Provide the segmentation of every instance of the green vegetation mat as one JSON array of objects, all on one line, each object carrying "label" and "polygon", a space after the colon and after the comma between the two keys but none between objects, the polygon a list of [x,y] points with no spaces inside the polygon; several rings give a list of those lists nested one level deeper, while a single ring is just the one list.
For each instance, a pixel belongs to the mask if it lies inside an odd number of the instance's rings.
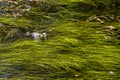
[{"label": "green vegetation mat", "polygon": [[[4,25],[6,27],[0,28],[0,39],[0,80],[119,80],[120,78],[120,45],[119,32],[120,26],[119,22],[107,22],[103,24],[99,22],[94,21],[90,22],[86,22],[85,20],[78,19],[81,17],[82,18],[93,15],[93,13],[87,13],[75,11],[73,11],[74,7],[70,7],[66,9],[66,8],[62,6],[67,4],[72,5],[69,3],[74,1],[75,0],[71,0],[68,3],[61,0],[61,4],[57,4],[57,9],[62,9],[58,11],[59,12],[53,11],[49,12],[50,6],[56,6],[56,4],[51,5],[45,4],[39,6],[31,5],[33,7],[31,11],[30,12],[25,14],[20,18],[16,18],[10,17],[0,16],[0,25]],[[7,28],[14,28],[18,30],[22,29],[28,31],[36,29],[40,32],[44,29],[47,33],[47,40],[43,41],[41,40],[37,42],[33,39],[28,37],[19,37],[17,38],[8,36],[9,32],[11,30]],[[102,30],[106,29],[109,30],[108,26],[116,26],[114,27],[118,29],[116,30],[106,32]],[[42,11],[45,7],[47,7],[47,11]],[[79,17],[79,18],[76,18],[76,16]]]}]

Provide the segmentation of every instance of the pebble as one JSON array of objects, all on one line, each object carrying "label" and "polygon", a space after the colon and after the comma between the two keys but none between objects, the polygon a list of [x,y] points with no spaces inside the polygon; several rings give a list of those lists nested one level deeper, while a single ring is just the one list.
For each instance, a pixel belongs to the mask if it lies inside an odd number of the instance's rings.
[{"label": "pebble", "polygon": [[80,75],[75,75],[73,76],[78,77]]},{"label": "pebble", "polygon": [[114,74],[114,72],[113,71],[109,71],[109,74]]}]

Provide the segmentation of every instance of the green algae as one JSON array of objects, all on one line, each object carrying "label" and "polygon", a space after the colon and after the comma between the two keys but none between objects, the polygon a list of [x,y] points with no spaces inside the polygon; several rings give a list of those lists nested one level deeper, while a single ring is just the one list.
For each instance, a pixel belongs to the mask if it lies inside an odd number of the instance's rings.
[{"label": "green algae", "polygon": [[[119,47],[120,41],[113,36],[109,36],[108,33],[103,32],[101,29],[107,27],[105,26],[113,25],[119,28],[119,24],[118,22],[114,23],[110,23],[102,24],[98,22],[88,22],[81,20],[72,20],[63,16],[69,16],[61,14],[56,17],[54,12],[53,16],[46,14],[50,12],[42,13],[38,14],[41,7],[42,6],[37,6],[37,8],[33,9],[30,13],[26,14],[21,18],[19,18],[15,19],[10,17],[8,18],[4,17],[0,18],[0,23],[11,26],[23,28],[28,30],[34,28],[34,29],[38,29],[39,31],[44,30],[47,32],[48,36],[47,35],[47,40],[43,42],[44,41],[35,42],[33,39],[29,38],[18,39],[11,43],[0,43],[0,80],[5,79],[5,75],[8,80],[20,80],[18,79],[27,80],[92,80],[96,79],[101,80],[118,80],[120,77],[119,73],[120,66],[119,68],[120,62],[120,52]],[[114,73],[110,74],[111,71],[115,72]],[[45,21],[49,21],[46,24]],[[61,4],[65,4],[66,2],[65,3],[61,3]],[[63,17],[58,17],[61,16]]]}]

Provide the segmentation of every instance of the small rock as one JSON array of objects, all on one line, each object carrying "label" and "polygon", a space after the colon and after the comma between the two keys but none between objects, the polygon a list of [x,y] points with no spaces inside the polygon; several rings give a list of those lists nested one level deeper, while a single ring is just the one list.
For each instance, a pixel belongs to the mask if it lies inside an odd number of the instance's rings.
[{"label": "small rock", "polygon": [[78,77],[80,75],[75,75],[73,76]]},{"label": "small rock", "polygon": [[114,74],[114,72],[113,71],[109,71],[109,74]]}]

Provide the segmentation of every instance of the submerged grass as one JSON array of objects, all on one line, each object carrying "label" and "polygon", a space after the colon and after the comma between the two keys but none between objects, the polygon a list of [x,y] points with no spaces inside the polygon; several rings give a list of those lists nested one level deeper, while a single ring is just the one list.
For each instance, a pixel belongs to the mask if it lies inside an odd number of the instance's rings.
[{"label": "submerged grass", "polygon": [[[91,8],[96,6],[95,5],[89,2],[85,2],[82,0],[61,0],[58,2],[55,0],[50,0],[50,2],[43,5],[31,5],[33,10],[28,13],[29,14],[24,14],[23,17],[19,18],[4,17],[0,17],[0,25],[8,26],[13,27],[17,29],[22,28],[27,31],[31,30],[36,29],[40,32],[45,30],[47,33],[47,39],[48,40],[35,42],[33,39],[29,38],[23,38],[17,39],[11,43],[10,44],[8,40],[7,43],[0,43],[0,80],[55,80],[108,80],[116,80],[120,79],[120,71],[119,73],[120,67],[120,49],[119,51],[120,45],[120,40],[102,31],[102,29],[112,25],[116,27],[118,29],[120,29],[119,23],[108,23],[102,24],[98,22],[88,22],[84,21],[86,17],[87,16],[92,14],[82,13],[87,11],[85,9],[83,6],[83,11],[79,12],[82,8],[79,10],[74,10],[74,8],[78,8],[75,6],[79,6],[76,2],[79,2],[80,6],[82,4],[82,6],[86,5],[87,9],[89,9],[91,4]],[[0,41],[4,40],[2,34],[0,34]],[[85,16],[84,20],[78,19],[80,18],[84,18],[84,15]],[[0,29],[3,30],[8,30],[9,32],[9,29]],[[6,33],[3,32],[5,36]]]},{"label": "submerged grass", "polygon": [[[87,23],[83,21],[76,22],[70,21],[60,21],[53,24],[52,23],[52,27],[48,27],[48,30],[51,30],[48,35],[48,39],[46,41],[42,42],[43,41],[35,42],[34,40],[30,39],[21,39],[14,42],[10,44],[0,44],[0,60],[1,58],[0,65],[1,79],[5,79],[6,78],[10,80],[22,79],[25,80],[69,80],[92,79],[101,79],[99,80],[107,79],[111,79],[116,80],[120,78],[119,75],[119,66],[120,54],[119,45],[115,44],[116,42],[112,40],[112,38],[108,39],[111,41],[106,40],[107,35],[101,31],[100,27],[104,27],[104,25],[98,23],[90,22]],[[114,73],[109,73],[112,71]]]}]

